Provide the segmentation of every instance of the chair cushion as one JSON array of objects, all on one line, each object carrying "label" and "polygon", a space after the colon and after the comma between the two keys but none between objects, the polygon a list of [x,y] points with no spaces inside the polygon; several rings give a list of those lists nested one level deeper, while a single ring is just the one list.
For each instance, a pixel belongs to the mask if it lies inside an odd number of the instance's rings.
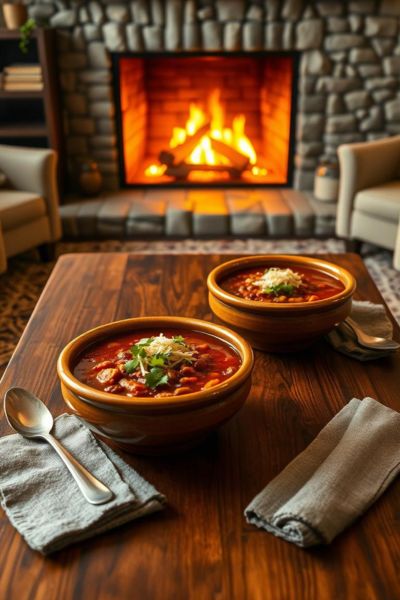
[{"label": "chair cushion", "polygon": [[29,192],[10,190],[0,190],[0,222],[4,231],[16,228],[24,224],[46,215],[46,205],[44,199],[37,195]]},{"label": "chair cushion", "polygon": [[355,198],[355,209],[368,214],[373,215],[385,220],[398,222],[400,215],[400,180],[395,180],[375,187],[366,189],[358,192]]}]

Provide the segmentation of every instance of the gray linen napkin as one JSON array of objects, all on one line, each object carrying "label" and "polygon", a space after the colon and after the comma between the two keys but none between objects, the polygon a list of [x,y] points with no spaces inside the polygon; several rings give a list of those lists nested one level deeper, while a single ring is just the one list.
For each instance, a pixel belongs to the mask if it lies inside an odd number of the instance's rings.
[{"label": "gray linen napkin", "polygon": [[25,439],[17,434],[6,436],[0,439],[0,482],[1,504],[12,524],[24,538],[30,547],[46,555],[68,545],[93,536],[137,518],[161,509],[165,501],[164,497],[105,444],[97,440],[77,417],[64,414],[57,418],[52,433],[87,469],[112,490],[115,498],[103,505],[91,505],[85,500],[69,472],[55,452],[47,443]]},{"label": "gray linen napkin", "polygon": [[[369,335],[392,339],[393,329],[391,322],[387,316],[384,306],[371,303],[367,301],[353,301],[351,316],[356,323]],[[391,354],[394,350],[378,350],[370,349],[360,346],[352,329],[343,322],[327,335],[327,340],[335,349],[344,354],[360,361],[367,361],[377,359]]]},{"label": "gray linen napkin", "polygon": [[247,521],[301,547],[330,543],[335,537],[370,506],[384,491],[400,471],[400,414],[370,398],[362,400],[353,399],[324,427],[315,440],[257,495],[245,510]]}]

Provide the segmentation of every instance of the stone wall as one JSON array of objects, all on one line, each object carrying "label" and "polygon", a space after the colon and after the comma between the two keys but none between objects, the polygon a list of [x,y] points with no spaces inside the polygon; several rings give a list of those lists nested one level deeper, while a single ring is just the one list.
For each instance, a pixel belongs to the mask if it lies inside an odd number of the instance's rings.
[{"label": "stone wall", "polygon": [[45,21],[58,30],[60,78],[65,109],[65,128],[69,167],[89,157],[97,161],[104,175],[106,188],[118,188],[118,167],[109,52],[132,51],[165,51],[193,50],[216,51],[297,50],[302,52],[299,84],[295,166],[295,186],[300,189],[312,188],[314,170],[320,158],[335,158],[337,146],[341,143],[368,140],[400,133],[400,2],[396,0],[363,0],[344,2],[329,0],[156,0],[68,2],[61,0],[28,0],[29,13],[39,21]]}]

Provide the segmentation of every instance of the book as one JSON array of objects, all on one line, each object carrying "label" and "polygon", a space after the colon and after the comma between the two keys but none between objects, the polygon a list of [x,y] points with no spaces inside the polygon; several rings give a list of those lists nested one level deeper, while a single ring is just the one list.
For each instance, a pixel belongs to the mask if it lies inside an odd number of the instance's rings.
[{"label": "book", "polygon": [[37,64],[17,64],[15,65],[11,65],[4,67],[4,74],[41,74],[42,70],[41,66]]},{"label": "book", "polygon": [[39,91],[43,90],[43,82],[11,82],[3,81],[3,89],[7,91]]},{"label": "book", "polygon": [[42,81],[42,75],[40,74],[30,74],[32,75],[24,74],[9,74],[5,73],[4,76],[4,81],[11,82],[38,82]]}]

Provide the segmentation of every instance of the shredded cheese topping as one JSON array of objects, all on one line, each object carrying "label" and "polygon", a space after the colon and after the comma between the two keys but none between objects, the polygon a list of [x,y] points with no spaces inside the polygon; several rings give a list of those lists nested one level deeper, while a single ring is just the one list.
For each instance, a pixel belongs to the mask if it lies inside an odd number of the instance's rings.
[{"label": "shredded cheese topping", "polygon": [[254,285],[263,289],[273,289],[283,285],[288,286],[292,286],[297,289],[302,283],[302,275],[291,270],[292,269],[269,268],[264,273],[261,278],[255,281]]},{"label": "shredded cheese topping", "polygon": [[[183,361],[192,362],[195,350],[185,343],[182,337],[169,338],[161,334],[147,340],[145,338],[140,340],[137,344],[141,346],[142,350],[141,352],[142,356],[138,356],[139,365],[142,375],[145,375],[148,371],[152,358],[162,357],[165,366],[172,368]],[[145,341],[149,341],[148,345]]]}]

